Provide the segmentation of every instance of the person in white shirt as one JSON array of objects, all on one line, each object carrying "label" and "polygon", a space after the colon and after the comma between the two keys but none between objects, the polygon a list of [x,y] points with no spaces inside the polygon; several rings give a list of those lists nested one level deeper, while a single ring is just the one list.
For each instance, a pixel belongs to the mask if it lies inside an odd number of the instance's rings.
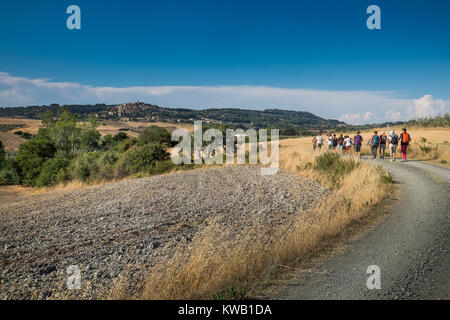
[{"label": "person in white shirt", "polygon": [[320,134],[317,138],[317,145],[319,150],[321,150],[321,148],[323,144],[323,139],[321,135]]},{"label": "person in white shirt", "polygon": [[328,150],[331,150],[333,146],[333,136],[331,133],[328,137]]},{"label": "person in white shirt", "polygon": [[393,129],[389,134],[388,138],[389,142],[389,146],[390,158],[391,161],[395,161],[395,155],[396,149],[398,145],[398,135],[396,134],[395,133]]},{"label": "person in white shirt", "polygon": [[345,148],[346,148],[346,152],[349,154],[351,154],[351,149],[352,141],[351,137],[347,136],[346,136],[344,140]]}]

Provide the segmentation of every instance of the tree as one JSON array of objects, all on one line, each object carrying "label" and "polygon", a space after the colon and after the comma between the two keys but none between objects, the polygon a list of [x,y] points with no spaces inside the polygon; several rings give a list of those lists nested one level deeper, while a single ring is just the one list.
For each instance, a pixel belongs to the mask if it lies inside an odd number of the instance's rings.
[{"label": "tree", "polygon": [[42,115],[42,125],[44,128],[48,128],[52,126],[54,126],[53,125],[55,121],[53,112],[50,110],[45,110]]},{"label": "tree", "polygon": [[50,135],[55,146],[58,151],[62,151],[67,153],[77,151],[80,145],[80,137],[81,129],[77,127],[77,122],[78,116],[70,113],[67,109],[63,109],[59,112],[60,114],[59,118],[50,129]]},{"label": "tree", "polygon": [[87,151],[90,152],[99,149],[99,142],[101,138],[101,134],[96,130],[94,129],[88,129],[83,132],[80,139],[82,149]]},{"label": "tree", "polygon": [[35,185],[35,179],[39,176],[42,169],[43,163],[48,159],[53,157],[56,151],[55,146],[49,140],[42,136],[38,136],[24,143],[19,146],[19,150],[17,154],[15,159],[20,169],[22,178],[25,185]]}]

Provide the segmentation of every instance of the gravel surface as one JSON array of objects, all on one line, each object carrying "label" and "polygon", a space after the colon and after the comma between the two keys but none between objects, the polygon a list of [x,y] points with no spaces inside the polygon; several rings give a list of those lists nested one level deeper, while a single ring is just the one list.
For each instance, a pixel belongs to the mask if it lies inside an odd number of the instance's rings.
[{"label": "gravel surface", "polygon": [[0,202],[0,299],[42,299],[66,297],[67,266],[76,265],[80,268],[83,288],[89,287],[77,298],[95,298],[108,291],[119,274],[123,271],[134,270],[133,281],[140,282],[140,268],[170,258],[182,245],[187,243],[206,226],[209,218],[220,215],[223,223],[234,230],[236,239],[242,236],[243,225],[255,229],[263,226],[289,223],[289,219],[294,213],[311,210],[320,198],[328,194],[326,189],[314,182],[283,173],[272,176],[261,176],[259,167],[249,166],[234,166],[230,167],[209,168],[132,180],[75,191],[58,191]]},{"label": "gravel surface", "polygon": [[[404,163],[385,160],[370,160],[370,163],[382,165],[386,170],[392,173],[396,181],[400,183],[401,195],[387,218],[360,240],[347,247],[344,252],[316,268],[310,273],[298,273],[287,285],[282,295],[275,298],[288,299],[450,299],[450,278],[449,274],[450,258],[450,170],[417,161],[411,161]],[[366,282],[370,275],[365,272],[370,265],[378,265],[381,273],[381,289],[368,290]]]}]

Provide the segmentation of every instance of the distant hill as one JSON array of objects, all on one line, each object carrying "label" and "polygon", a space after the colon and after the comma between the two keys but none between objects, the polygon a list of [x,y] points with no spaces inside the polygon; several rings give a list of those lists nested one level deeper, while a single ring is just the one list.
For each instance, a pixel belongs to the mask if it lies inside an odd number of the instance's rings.
[{"label": "distant hill", "polygon": [[208,123],[216,123],[221,122],[233,126],[244,128],[266,128],[270,127],[284,129],[290,128],[297,129],[332,129],[346,124],[337,120],[330,120],[319,117],[309,112],[299,111],[290,111],[275,109],[269,109],[262,111],[231,108],[225,108],[198,110],[179,108],[165,108],[150,104],[146,104],[142,102],[136,102],[117,105],[107,105],[103,104],[89,105],[67,105],[61,106],[57,104],[50,105],[7,108],[0,108],[0,117],[22,117],[34,119],[41,119],[42,113],[46,110],[51,110],[56,114],[61,107],[68,108],[70,112],[80,115],[81,119],[86,118],[90,115],[94,115],[100,119],[142,121],[146,122],[159,121],[174,123],[191,123],[195,120],[202,120]]}]

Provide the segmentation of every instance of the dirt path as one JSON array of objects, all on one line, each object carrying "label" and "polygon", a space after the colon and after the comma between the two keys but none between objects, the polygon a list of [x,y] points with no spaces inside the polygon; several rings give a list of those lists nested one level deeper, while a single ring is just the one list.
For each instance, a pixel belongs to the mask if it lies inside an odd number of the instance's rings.
[{"label": "dirt path", "polygon": [[[407,163],[393,162],[386,160],[368,160],[372,163],[381,165],[394,176],[395,180],[400,183],[401,196],[386,219],[361,239],[347,247],[341,254],[332,258],[311,272],[298,274],[289,282],[281,296],[275,298],[286,299],[450,299],[450,277],[448,270],[450,263],[450,170],[424,163],[413,161]],[[370,275],[365,272],[370,265],[377,265],[381,272],[381,290],[368,290],[366,282]]]}]

